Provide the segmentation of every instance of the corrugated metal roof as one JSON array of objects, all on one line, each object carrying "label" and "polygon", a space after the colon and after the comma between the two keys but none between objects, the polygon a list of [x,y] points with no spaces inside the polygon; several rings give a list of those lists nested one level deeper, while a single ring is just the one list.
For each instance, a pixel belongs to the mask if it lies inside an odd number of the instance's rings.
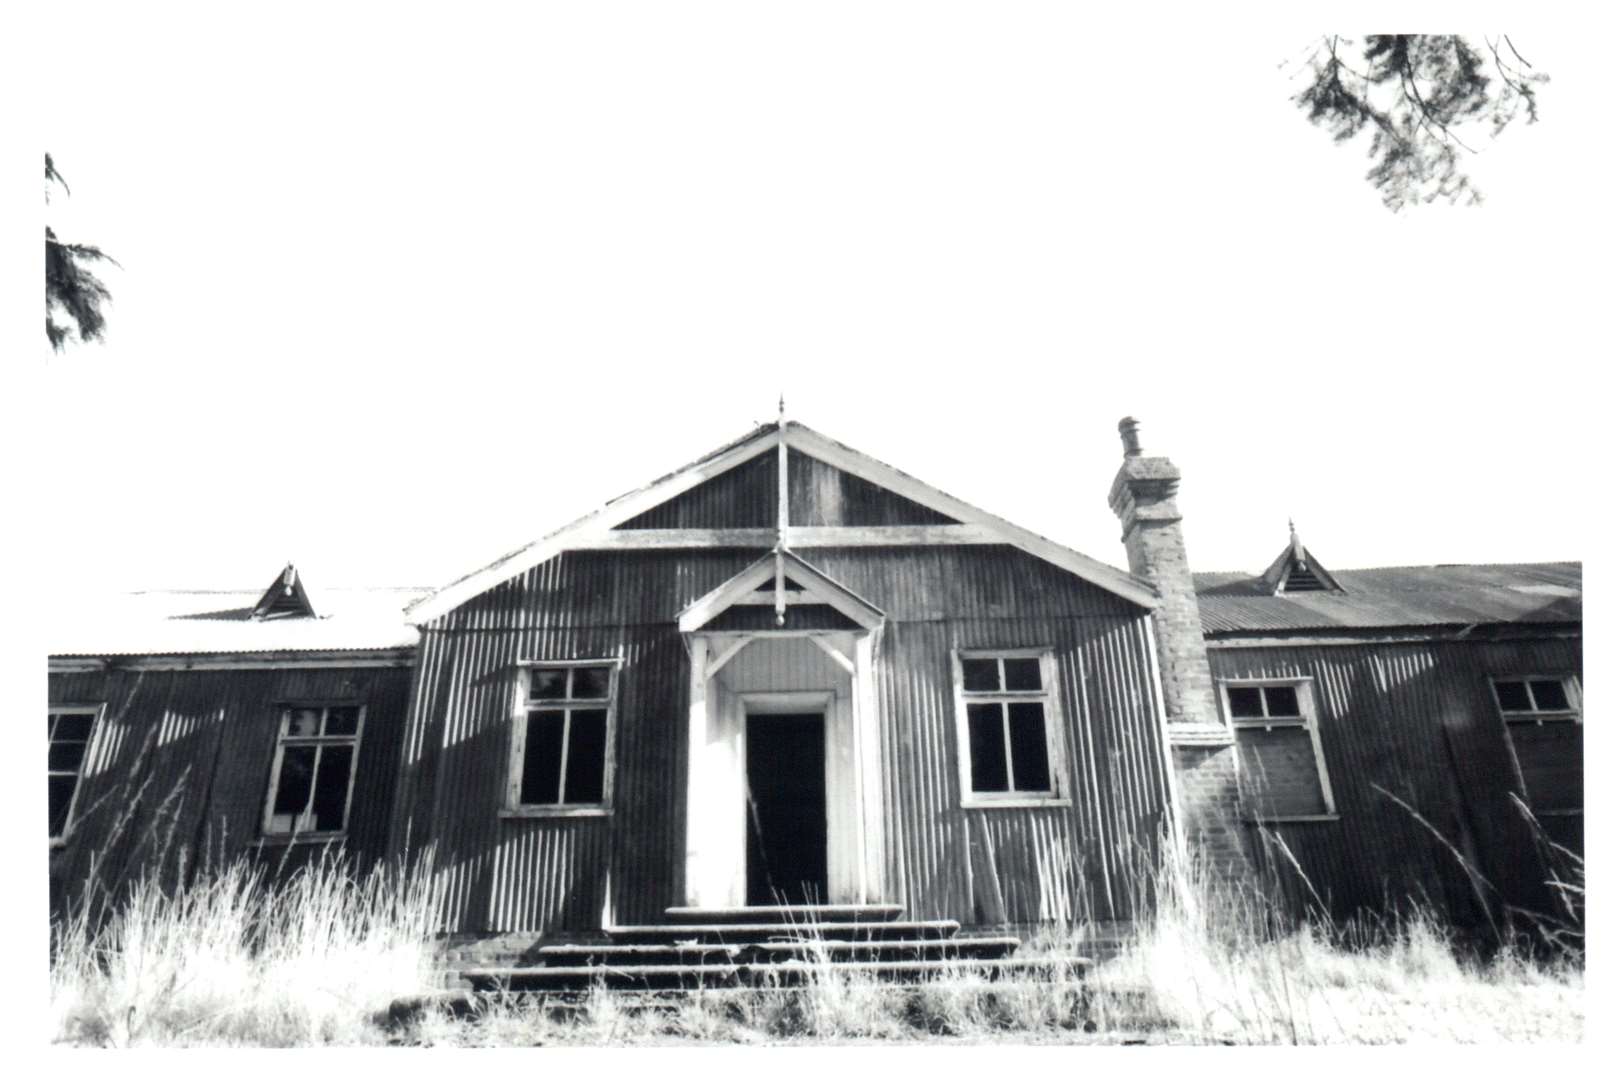
[{"label": "corrugated metal roof", "polygon": [[405,619],[404,607],[431,591],[425,588],[339,589],[316,590],[311,598],[318,617],[286,617],[255,620],[251,615],[262,591],[146,591],[55,606],[49,620],[46,646],[52,656],[151,655],[381,649],[415,645],[419,631]]},{"label": "corrugated metal roof", "polygon": [[1267,595],[1260,576],[1240,573],[1198,573],[1194,576],[1204,632],[1447,626],[1505,623],[1579,622],[1582,618],[1581,563],[1575,562],[1533,564],[1416,566],[1334,571],[1334,575],[1344,591]]}]

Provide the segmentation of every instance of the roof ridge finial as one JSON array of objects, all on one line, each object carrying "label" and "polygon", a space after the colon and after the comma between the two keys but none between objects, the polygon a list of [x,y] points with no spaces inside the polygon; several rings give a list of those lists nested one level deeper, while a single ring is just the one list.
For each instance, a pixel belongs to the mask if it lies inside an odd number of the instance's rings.
[{"label": "roof ridge finial", "polygon": [[781,426],[785,423],[785,394],[779,391],[778,414],[778,425]]}]

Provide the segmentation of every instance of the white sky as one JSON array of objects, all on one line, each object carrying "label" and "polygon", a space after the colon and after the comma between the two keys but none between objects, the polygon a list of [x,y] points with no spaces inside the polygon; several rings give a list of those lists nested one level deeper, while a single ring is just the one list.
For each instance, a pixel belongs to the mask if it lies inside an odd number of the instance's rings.
[{"label": "white sky", "polygon": [[680,5],[349,5],[61,7],[73,38],[72,74],[53,86],[43,136],[73,189],[47,212],[62,238],[97,243],[118,258],[106,345],[74,348],[38,365],[39,501],[53,519],[94,523],[53,533],[43,559],[52,588],[258,587],[291,558],[314,589],[337,584],[441,584],[744,432],[786,394],[789,415],[978,505],[1118,566],[1125,561],[1105,495],[1119,458],[1117,418],[1139,416],[1147,449],[1181,465],[1187,542],[1195,569],[1262,569],[1285,542],[1288,516],[1328,567],[1587,558],[1597,463],[1585,441],[1603,420],[1590,366],[1612,356],[1612,251],[1593,236],[1610,193],[1605,43],[1571,28],[1514,30],[1520,49],[1551,76],[1537,127],[1516,126],[1467,165],[1489,198],[1483,207],[1388,213],[1363,178],[1366,159],[1309,125],[1287,97],[1314,29],[1207,25],[1154,13],[1079,17],[1069,5]]}]

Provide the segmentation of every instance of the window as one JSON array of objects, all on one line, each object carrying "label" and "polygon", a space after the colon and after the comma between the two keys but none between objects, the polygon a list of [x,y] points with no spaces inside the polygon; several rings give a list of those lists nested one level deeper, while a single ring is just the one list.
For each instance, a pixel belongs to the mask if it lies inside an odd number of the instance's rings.
[{"label": "window", "polygon": [[1492,685],[1500,711],[1505,721],[1541,724],[1548,722],[1580,722],[1580,712],[1575,702],[1578,696],[1578,686],[1573,678],[1562,677],[1493,678]]},{"label": "window", "polygon": [[512,811],[541,813],[602,812],[611,804],[613,745],[613,710],[619,662],[611,660],[535,662],[525,666],[520,710],[514,727],[507,807]]},{"label": "window", "polygon": [[1009,650],[997,652],[965,651],[955,655],[958,695],[958,743],[965,803],[999,803],[1035,800],[1048,801],[1060,798],[1057,729],[1052,691],[1054,666],[1050,652],[1042,650]]},{"label": "window", "polygon": [[1497,706],[1506,726],[1515,763],[1530,808],[1538,814],[1569,815],[1582,813],[1584,801],[1583,774],[1583,751],[1579,683],[1573,676],[1526,676],[1492,678],[1492,687]]},{"label": "window", "polygon": [[1240,792],[1248,813],[1257,820],[1295,820],[1328,817],[1336,812],[1315,716],[1310,681],[1306,680],[1224,683],[1224,700],[1237,743]]},{"label": "window", "polygon": [[99,707],[55,707],[48,711],[48,819],[50,840],[57,841],[65,839],[81,780],[83,767]]},{"label": "window", "polygon": [[264,835],[278,837],[331,837],[342,833],[346,828],[365,707],[355,704],[295,704],[283,706],[263,825]]}]

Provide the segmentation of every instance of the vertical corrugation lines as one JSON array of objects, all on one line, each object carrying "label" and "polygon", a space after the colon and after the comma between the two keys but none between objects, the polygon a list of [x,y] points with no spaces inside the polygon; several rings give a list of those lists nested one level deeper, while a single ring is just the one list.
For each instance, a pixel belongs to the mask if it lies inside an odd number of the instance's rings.
[{"label": "vertical corrugation lines", "polygon": [[[1517,786],[1505,728],[1490,693],[1491,675],[1527,671],[1559,673],[1580,670],[1580,642],[1563,637],[1538,641],[1447,641],[1211,650],[1211,667],[1218,678],[1312,678],[1324,757],[1339,816],[1338,821],[1283,824],[1275,827],[1316,891],[1338,918],[1364,912],[1386,914],[1417,901],[1444,904],[1455,922],[1468,926],[1484,918],[1478,897],[1449,849],[1460,851],[1487,877],[1501,902],[1535,910],[1547,909],[1546,870],[1533,837],[1507,797]],[[1286,891],[1303,909],[1312,902],[1292,867],[1278,870]],[[1375,789],[1375,784],[1410,804],[1409,811]]]},{"label": "vertical corrugation lines", "polygon": [[[989,545],[906,549],[814,549],[803,554],[813,565],[889,613],[875,665],[889,894],[917,916],[974,920],[993,883],[973,878],[978,863],[998,878],[1008,920],[1027,923],[1072,917],[1078,910],[1113,915],[1125,902],[1123,852],[1154,845],[1166,797],[1137,607],[1013,548]],[[596,929],[611,880],[613,911],[623,922],[654,921],[678,897],[683,871],[687,656],[672,620],[681,609],[757,559],[758,551],[571,551],[451,611],[424,636],[422,684],[433,704],[419,704],[410,737],[431,776],[416,784],[436,808],[420,842],[437,841],[457,928],[558,934]],[[960,803],[951,648],[1038,646],[1056,650],[1071,807],[967,810]],[[517,660],[623,656],[615,740],[616,777],[612,817],[559,819],[501,818]]]}]

